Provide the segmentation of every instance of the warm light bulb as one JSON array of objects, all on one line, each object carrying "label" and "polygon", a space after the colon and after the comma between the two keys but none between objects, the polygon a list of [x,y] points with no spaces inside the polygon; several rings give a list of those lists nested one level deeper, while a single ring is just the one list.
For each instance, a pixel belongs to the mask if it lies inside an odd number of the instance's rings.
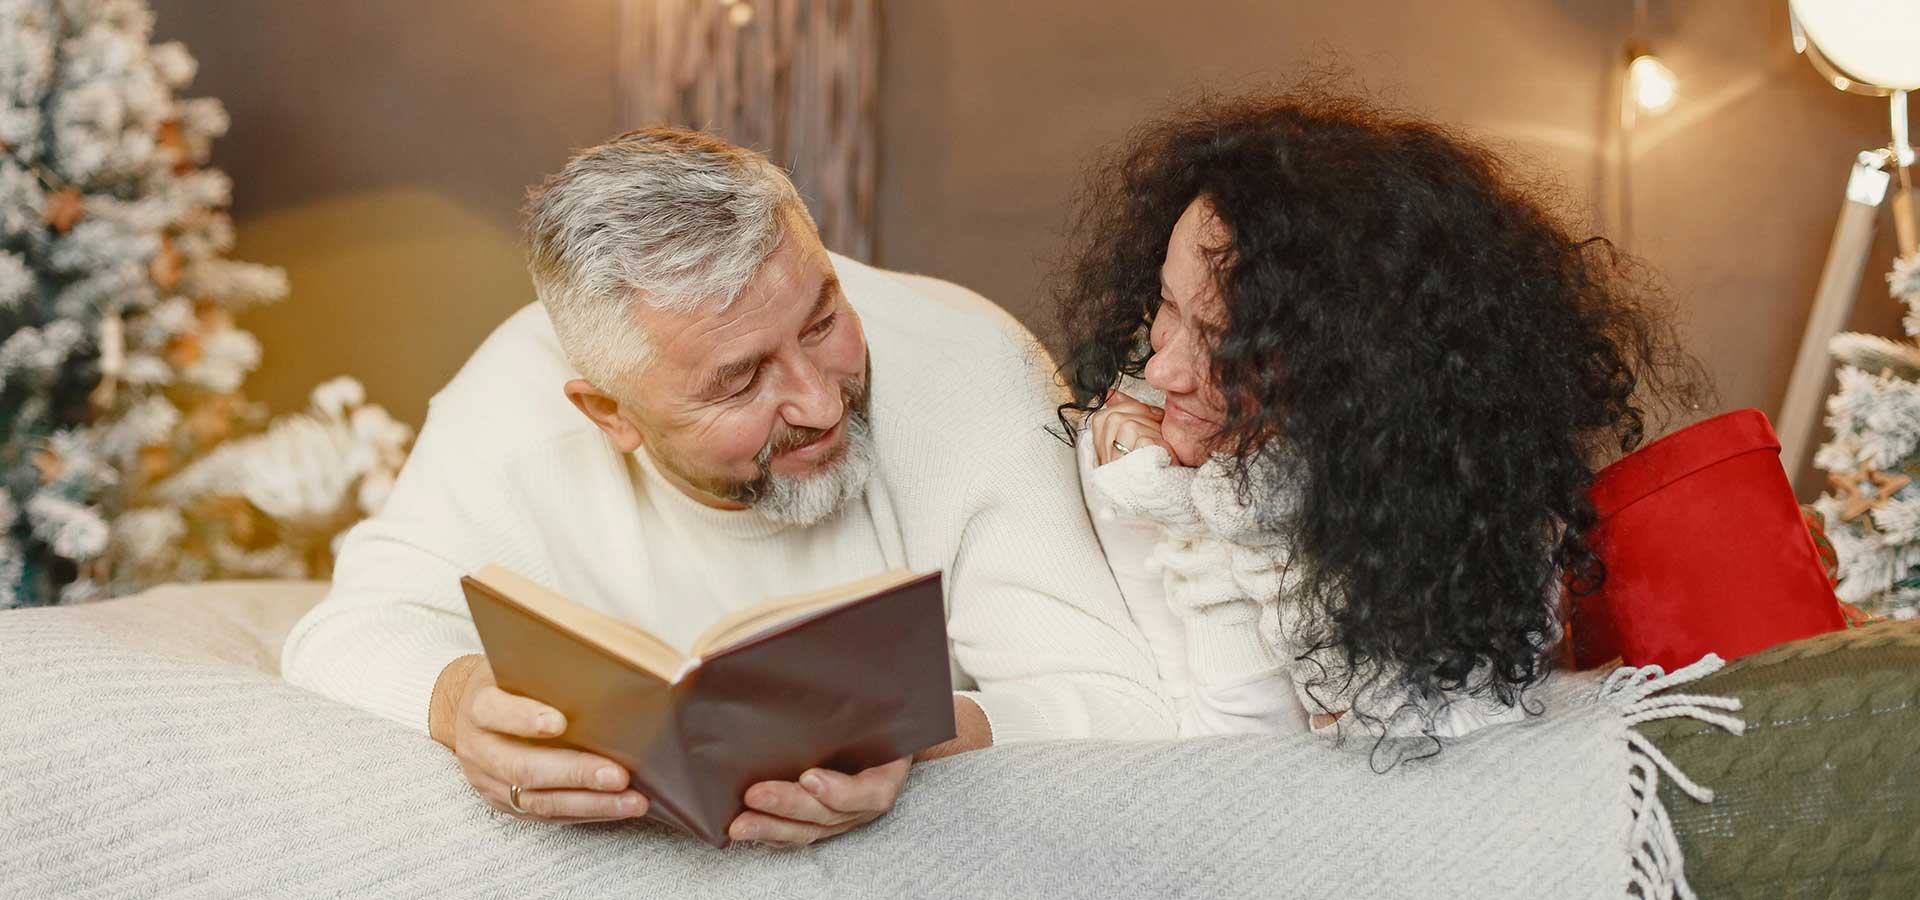
[{"label": "warm light bulb", "polygon": [[1664,111],[1672,105],[1676,97],[1676,80],[1671,70],[1652,55],[1640,55],[1632,60],[1628,69],[1628,81],[1635,103],[1644,111],[1657,114]]},{"label": "warm light bulb", "polygon": [[744,27],[752,23],[755,17],[755,10],[749,2],[734,2],[727,5],[730,23],[736,27]]}]

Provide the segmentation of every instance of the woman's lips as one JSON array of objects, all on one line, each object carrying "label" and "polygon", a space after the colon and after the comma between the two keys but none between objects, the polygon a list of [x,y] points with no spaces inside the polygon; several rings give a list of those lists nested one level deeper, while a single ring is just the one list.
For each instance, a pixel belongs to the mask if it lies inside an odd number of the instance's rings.
[{"label": "woman's lips", "polygon": [[1196,415],[1175,401],[1168,400],[1164,407],[1166,418],[1197,426],[1218,426],[1213,420]]}]

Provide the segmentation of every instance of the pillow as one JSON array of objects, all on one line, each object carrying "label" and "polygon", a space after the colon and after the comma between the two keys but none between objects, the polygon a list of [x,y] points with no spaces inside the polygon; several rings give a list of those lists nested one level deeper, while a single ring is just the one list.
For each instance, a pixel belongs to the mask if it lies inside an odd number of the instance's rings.
[{"label": "pillow", "polygon": [[1878,623],[1788,643],[1744,657],[1686,690],[1742,699],[1746,733],[1736,742],[1694,720],[1648,722],[1640,728],[1685,773],[1716,791],[1712,805],[1689,804],[1671,783],[1662,783],[1661,794],[1686,854],[1688,879],[1702,898],[1841,897],[1910,898],[1920,883],[1920,652],[1920,620]]}]

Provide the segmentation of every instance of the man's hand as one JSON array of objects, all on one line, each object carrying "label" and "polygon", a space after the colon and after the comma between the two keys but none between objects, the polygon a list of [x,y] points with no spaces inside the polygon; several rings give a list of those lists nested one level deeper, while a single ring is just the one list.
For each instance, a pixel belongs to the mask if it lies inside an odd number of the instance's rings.
[{"label": "man's hand", "polygon": [[1161,425],[1164,415],[1163,409],[1146,404],[1118,389],[1110,392],[1101,408],[1092,414],[1089,421],[1090,437],[1093,441],[1097,464],[1104,465],[1131,451],[1147,445],[1168,446],[1162,436]]},{"label": "man's hand", "polygon": [[[484,655],[469,655],[448,664],[437,681],[430,706],[429,729],[433,738],[455,752],[471,785],[492,808],[529,820],[558,823],[609,821],[645,815],[648,799],[628,788],[629,773],[616,762],[576,750],[536,745],[527,739],[558,737],[568,724],[561,712],[537,701],[500,690]],[[518,785],[520,813],[511,808],[512,787]]]},{"label": "man's hand", "polygon": [[729,835],[735,841],[758,841],[779,846],[795,846],[825,839],[879,818],[891,809],[907,777],[910,761],[930,760],[992,745],[990,725],[980,707],[969,698],[955,695],[956,738],[924,750],[909,759],[898,760],[852,776],[817,768],[802,774],[798,782],[764,782],[751,786],[743,799],[749,808],[730,824]]},{"label": "man's hand", "polygon": [[729,827],[729,837],[737,841],[756,841],[777,846],[797,846],[832,837],[880,817],[891,809],[907,777],[911,760],[906,757],[853,775],[817,768],[803,773],[797,782],[761,782],[750,787],[743,798],[749,809],[736,817]]}]

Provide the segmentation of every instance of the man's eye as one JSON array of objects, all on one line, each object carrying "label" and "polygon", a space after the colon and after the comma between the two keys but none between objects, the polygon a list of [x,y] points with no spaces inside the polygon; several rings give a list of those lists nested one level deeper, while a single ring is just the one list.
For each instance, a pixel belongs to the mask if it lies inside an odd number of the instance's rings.
[{"label": "man's eye", "polygon": [[811,337],[818,337],[823,335],[832,329],[836,322],[837,318],[837,314],[831,314],[821,320],[808,329],[807,334]]},{"label": "man's eye", "polygon": [[764,367],[756,367],[748,378],[739,388],[728,395],[726,399],[739,399],[749,393],[758,383],[761,377],[761,373]]}]

